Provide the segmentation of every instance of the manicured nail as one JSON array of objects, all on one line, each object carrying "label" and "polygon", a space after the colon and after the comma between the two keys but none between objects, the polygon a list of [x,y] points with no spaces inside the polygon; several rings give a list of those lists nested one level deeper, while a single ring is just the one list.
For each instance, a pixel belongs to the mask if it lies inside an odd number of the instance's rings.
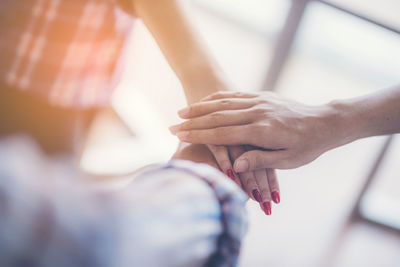
[{"label": "manicured nail", "polygon": [[235,181],[235,177],[232,170],[230,169],[228,169],[227,172],[228,177],[234,181]]},{"label": "manicured nail", "polygon": [[248,160],[246,159],[242,159],[237,161],[236,161],[234,165],[235,168],[234,168],[236,172],[243,172],[247,171],[249,167]]},{"label": "manicured nail", "polygon": [[177,124],[179,125],[174,125],[170,127],[169,128],[169,129],[172,134],[176,134],[180,129],[181,128],[181,124]]},{"label": "manicured nail", "polygon": [[255,190],[252,190],[252,194],[254,198],[255,198],[257,202],[262,202],[262,198],[260,193],[257,189],[253,189]]},{"label": "manicured nail", "polygon": [[189,132],[187,131],[179,131],[181,132],[177,132],[176,135],[179,139],[184,140],[189,134]]},{"label": "manicured nail", "polygon": [[188,107],[185,108],[178,111],[179,116],[183,118],[187,118],[189,116],[189,112],[190,108]]},{"label": "manicured nail", "polygon": [[271,213],[271,205],[270,201],[267,201],[262,204],[262,205],[264,209],[265,214],[267,215],[271,215],[272,211]]},{"label": "manicured nail", "polygon": [[277,204],[280,203],[280,195],[278,191],[274,191],[273,193],[272,191],[272,197],[273,201]]}]

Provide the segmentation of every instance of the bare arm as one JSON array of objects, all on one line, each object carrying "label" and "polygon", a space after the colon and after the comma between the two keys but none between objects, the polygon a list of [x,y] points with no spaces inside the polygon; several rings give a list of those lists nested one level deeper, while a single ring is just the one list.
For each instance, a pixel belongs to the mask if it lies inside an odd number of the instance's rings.
[{"label": "bare arm", "polygon": [[182,124],[172,127],[173,132],[177,133],[181,140],[187,142],[232,145],[248,144],[270,150],[265,151],[257,150],[244,153],[235,162],[235,171],[239,172],[264,168],[278,168],[285,169],[297,167],[310,162],[326,151],[359,139],[371,136],[400,133],[400,86],[390,89],[382,90],[366,96],[347,100],[337,100],[321,106],[309,106],[283,98],[275,94],[269,93],[257,94],[225,92],[215,94],[206,101],[195,104],[180,112],[181,116],[190,120]]},{"label": "bare arm", "polygon": [[351,141],[365,137],[382,135],[400,133],[400,86],[379,91],[369,95],[353,99],[347,100],[333,101],[331,104],[338,114],[342,114],[343,124],[343,128],[347,128],[350,130],[349,134],[350,140],[343,140],[344,142]]},{"label": "bare arm", "polygon": [[205,96],[220,90],[226,90],[227,87],[223,78],[219,67],[213,58],[209,53],[199,35],[190,24],[190,20],[186,16],[184,0],[133,0],[135,12],[143,21],[152,34],[170,65],[182,83],[188,103],[193,103],[198,101]]},{"label": "bare arm", "polygon": [[[193,104],[208,95],[215,92],[228,90],[228,86],[219,67],[207,50],[203,42],[190,23],[189,19],[187,18],[184,4],[188,0],[133,0],[135,12],[141,18],[152,34],[170,65],[182,83],[188,103]],[[235,181],[240,186],[245,183],[244,188],[252,198],[264,203],[269,203],[271,199],[271,191],[278,192],[279,188],[274,170],[263,171],[260,175],[247,174],[247,177],[235,175],[232,170],[231,158],[236,159],[233,155],[245,150],[239,147],[234,147],[216,146],[208,145],[218,164],[221,170]],[[252,193],[257,191],[260,198],[255,197]],[[270,206],[267,213],[270,214]]]}]

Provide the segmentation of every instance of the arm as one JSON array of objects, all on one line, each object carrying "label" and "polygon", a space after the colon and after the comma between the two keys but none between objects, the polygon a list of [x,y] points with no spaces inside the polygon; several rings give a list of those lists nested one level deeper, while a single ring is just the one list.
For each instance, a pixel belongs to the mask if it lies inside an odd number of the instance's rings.
[{"label": "arm", "polygon": [[[219,67],[213,58],[206,49],[201,39],[190,24],[189,20],[186,16],[184,4],[185,0],[133,0],[134,7],[136,14],[141,18],[152,34],[170,65],[182,83],[188,103],[192,104],[200,100],[206,96],[214,92],[227,90],[229,87],[225,81]],[[245,183],[244,188],[255,201],[256,199],[252,193],[258,188],[261,193],[260,199],[264,202],[269,202],[271,198],[270,194],[271,190],[267,179],[264,179],[267,175],[265,171],[259,178],[260,182],[256,182],[257,177],[251,174],[248,178],[235,176],[232,170],[231,157],[233,161],[237,157],[232,157],[232,151],[241,151],[241,148],[235,147],[228,148],[224,146],[216,146],[208,145],[218,164],[221,170],[235,181],[240,186]],[[270,170],[269,180],[273,182],[275,192],[278,188],[275,173]],[[229,148],[230,156],[228,153]]]},{"label": "arm", "polygon": [[343,129],[349,129],[348,138],[343,139],[342,143],[347,143],[362,138],[381,135],[400,133],[400,86],[389,89],[381,90],[372,94],[354,99],[334,101],[330,104],[343,121]]},{"label": "arm", "polygon": [[223,92],[215,94],[202,103],[198,103],[180,112],[181,117],[191,120],[172,128],[183,142],[202,143],[232,145],[247,144],[265,149],[247,152],[241,155],[235,162],[234,167],[235,171],[239,172],[269,167],[287,169],[297,167],[310,162],[326,151],[359,139],[371,136],[400,133],[400,87],[384,90],[362,97],[346,100],[337,100],[321,106],[309,106],[282,98],[273,93],[255,94]]},{"label": "arm", "polygon": [[133,0],[135,12],[143,21],[152,34],[170,65],[182,83],[188,103],[191,104],[214,92],[221,90],[227,90],[227,85],[222,77],[222,73],[219,67],[215,61],[210,55],[199,36],[191,25],[189,20],[185,14],[184,0]]}]

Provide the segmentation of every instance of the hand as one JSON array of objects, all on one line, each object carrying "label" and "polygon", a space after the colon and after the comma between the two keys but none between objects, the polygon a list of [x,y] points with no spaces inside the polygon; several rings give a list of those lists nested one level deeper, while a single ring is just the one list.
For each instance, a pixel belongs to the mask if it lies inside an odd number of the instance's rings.
[{"label": "hand", "polygon": [[286,169],[298,167],[313,160],[330,148],[335,147],[344,134],[341,130],[336,128],[336,114],[328,105],[322,106],[309,106],[282,98],[272,93],[248,93],[220,92],[207,97],[204,101],[192,105],[178,112],[181,117],[189,120],[181,124],[171,127],[171,131],[175,133],[182,141],[194,143],[228,145],[238,145],[245,144],[253,146],[252,150],[244,153],[235,160],[234,167],[235,172],[244,172],[267,168],[275,168]]},{"label": "hand", "polygon": [[[280,201],[279,185],[276,174],[274,169],[259,169],[261,170],[240,173],[237,175],[240,180],[240,184],[245,192],[246,191],[250,198],[251,198],[259,203],[261,208],[267,216],[271,214],[271,198],[277,205]],[[228,148],[232,162],[233,162],[245,152],[247,151],[245,146],[229,146]]]},{"label": "hand", "polygon": [[201,163],[205,163],[217,169],[219,169],[218,164],[215,159],[213,155],[207,147],[207,146],[203,145],[193,144],[181,142],[180,143],[177,149],[177,150],[173,156],[172,159],[178,159],[189,160],[195,162]]},{"label": "hand", "polygon": [[[230,178],[243,188],[252,199],[260,203],[261,208],[267,215],[271,215],[271,191],[272,193],[272,198],[275,203],[279,203],[279,187],[275,173],[273,170],[261,170],[263,171],[245,173],[238,175],[229,174]],[[228,149],[231,156],[234,154],[235,158],[245,151],[243,147],[238,146],[234,147],[216,146],[211,146],[214,152],[219,153],[219,158],[223,158],[228,157],[228,162],[222,163],[218,163],[209,149],[204,145],[197,145],[185,143],[180,143],[176,153],[174,154],[173,159],[181,159],[190,160],[196,162],[209,164],[211,166],[217,168],[223,166],[231,166],[231,165],[228,153]],[[219,169],[225,173],[222,169]]]},{"label": "hand", "polygon": [[260,203],[261,208],[267,215],[271,215],[271,199],[277,204],[280,202],[280,193],[278,180],[274,169],[261,169],[254,172],[253,171],[236,174],[232,171],[232,163],[242,154],[247,151],[245,146],[233,146],[207,145],[216,159],[222,171],[242,188],[248,195],[252,199]]}]

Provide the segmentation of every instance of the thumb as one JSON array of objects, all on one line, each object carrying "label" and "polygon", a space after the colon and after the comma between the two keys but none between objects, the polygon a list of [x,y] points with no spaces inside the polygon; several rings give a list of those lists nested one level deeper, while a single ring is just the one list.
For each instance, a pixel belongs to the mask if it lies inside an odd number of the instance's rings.
[{"label": "thumb", "polygon": [[258,169],[275,168],[279,168],[279,164],[284,157],[286,152],[285,150],[273,151],[252,150],[244,153],[238,158],[234,161],[234,171],[239,173],[244,172],[253,171]]}]

